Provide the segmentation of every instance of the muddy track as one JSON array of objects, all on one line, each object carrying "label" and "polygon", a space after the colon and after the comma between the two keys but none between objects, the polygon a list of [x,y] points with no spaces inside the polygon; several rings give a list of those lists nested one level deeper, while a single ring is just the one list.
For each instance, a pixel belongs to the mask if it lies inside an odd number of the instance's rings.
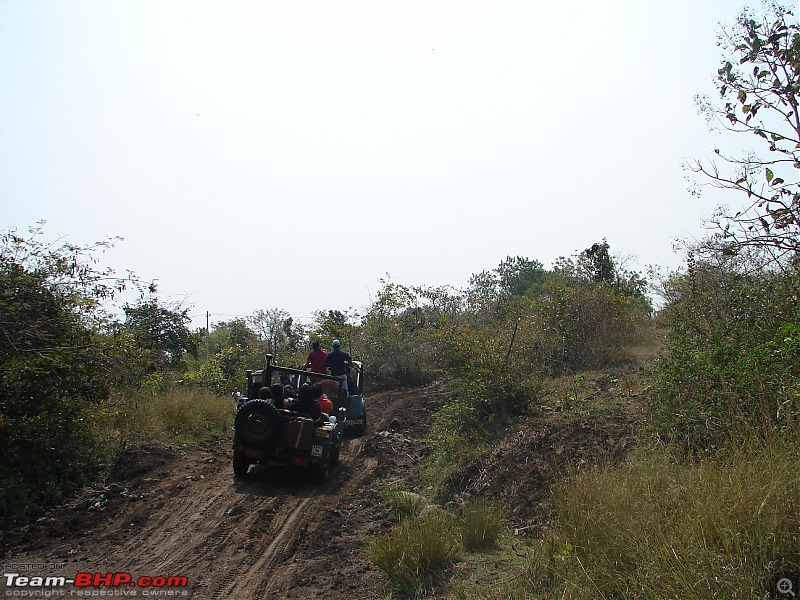
[{"label": "muddy track", "polygon": [[[410,393],[383,393],[368,397],[369,433],[363,438],[344,442],[340,464],[331,471],[331,479],[323,486],[310,483],[301,473],[253,468],[245,480],[237,483],[232,476],[229,443],[221,442],[161,457],[134,480],[113,482],[106,492],[55,510],[4,541],[4,563],[42,563],[60,565],[58,574],[70,577],[79,572],[129,572],[134,576],[187,576],[189,597],[213,599],[315,597],[323,594],[326,598],[381,597],[382,578],[366,557],[367,545],[376,528],[375,519],[379,479],[396,475],[382,455],[387,447],[386,429],[390,423],[409,422],[408,433],[427,428],[421,406],[441,401],[443,391],[430,388]],[[376,443],[384,444],[378,453],[372,446]]]}]

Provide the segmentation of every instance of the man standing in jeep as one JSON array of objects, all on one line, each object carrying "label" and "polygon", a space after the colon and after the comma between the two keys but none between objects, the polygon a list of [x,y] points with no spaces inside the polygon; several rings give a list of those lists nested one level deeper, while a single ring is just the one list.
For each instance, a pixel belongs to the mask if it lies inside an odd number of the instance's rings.
[{"label": "man standing in jeep", "polygon": [[312,351],[308,354],[307,361],[305,365],[305,369],[310,367],[312,372],[323,374],[326,374],[326,366],[327,352],[320,347],[320,342],[315,340],[312,344]]},{"label": "man standing in jeep", "polygon": [[349,397],[348,377],[347,376],[352,365],[352,360],[349,354],[341,349],[340,340],[336,339],[332,341],[333,350],[327,354],[326,363],[331,375],[338,377],[342,380],[342,386]]}]

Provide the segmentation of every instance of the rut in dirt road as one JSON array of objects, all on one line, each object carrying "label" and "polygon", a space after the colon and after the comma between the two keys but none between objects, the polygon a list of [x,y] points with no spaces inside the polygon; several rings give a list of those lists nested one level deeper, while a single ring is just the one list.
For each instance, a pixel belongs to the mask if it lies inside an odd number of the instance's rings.
[{"label": "rut in dirt road", "polygon": [[[70,578],[78,572],[128,572],[136,576],[186,576],[189,582],[187,598],[282,598],[323,596],[327,598],[374,597],[380,597],[384,577],[373,568],[365,552],[369,540],[381,523],[376,513],[380,477],[391,475],[386,461],[376,454],[373,441],[386,445],[385,429],[389,423],[414,421],[418,425],[424,424],[415,415],[428,403],[438,404],[443,392],[433,389],[377,394],[367,400],[371,429],[364,438],[345,441],[340,464],[332,470],[330,482],[322,486],[311,483],[299,473],[254,468],[244,482],[233,481],[230,444],[223,441],[180,453],[172,451],[150,470],[142,468],[135,481],[120,481],[110,486],[104,511],[81,505],[53,510],[45,518],[12,535],[13,543],[4,550],[6,562],[64,564],[59,574]],[[72,525],[59,526],[64,520]]]}]

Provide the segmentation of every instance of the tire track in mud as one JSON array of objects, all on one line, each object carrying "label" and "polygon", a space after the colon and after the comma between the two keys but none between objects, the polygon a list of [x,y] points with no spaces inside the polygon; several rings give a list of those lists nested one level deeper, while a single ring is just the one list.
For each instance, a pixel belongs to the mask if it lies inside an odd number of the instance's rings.
[{"label": "tire track in mud", "polygon": [[[373,458],[360,457],[365,441],[373,433],[369,431],[367,437],[348,440],[343,448],[342,463],[336,467],[334,480],[321,487],[312,488],[311,493],[284,514],[276,514],[272,520],[279,525],[262,538],[265,543],[263,553],[245,567],[238,569],[240,576],[220,582],[213,594],[213,598],[253,598],[257,600],[284,597],[295,578],[298,565],[295,560],[301,540],[313,535],[320,524],[321,517],[347,495],[358,489],[361,484],[377,468],[377,461]],[[382,394],[368,404],[368,414],[379,429],[385,426],[407,399],[407,394]]]},{"label": "tire track in mud", "polygon": [[379,461],[363,451],[372,437],[396,417],[402,419],[405,405],[429,393],[424,389],[410,393],[394,392],[368,396],[369,431],[365,438],[346,440],[342,450],[342,462],[331,471],[332,479],[322,486],[310,483],[300,474],[255,468],[244,482],[233,481],[230,445],[225,442],[176,455],[157,477],[144,479],[135,499],[126,499],[116,514],[96,514],[86,530],[67,539],[53,535],[50,543],[39,550],[14,554],[13,561],[35,563],[64,563],[60,574],[69,577],[78,572],[128,571],[134,576],[187,576],[189,597],[201,599],[252,598],[257,600],[288,597],[300,574],[296,571],[304,564],[317,539],[323,537],[331,511],[359,509],[342,504],[359,498],[361,489],[376,477]]},{"label": "tire track in mud", "polygon": [[[335,505],[342,498],[357,488],[360,484],[377,466],[377,462],[373,458],[358,462],[358,475],[351,475],[344,486],[333,495],[314,495],[306,499],[297,506],[288,517],[266,549],[263,556],[249,569],[241,585],[232,589],[230,597],[252,597],[257,599],[280,598],[285,594],[295,576],[296,568],[295,559],[297,552],[298,541],[301,536],[312,536],[321,523],[320,516]],[[312,511],[305,510],[312,499],[317,499]],[[264,573],[271,573],[273,577],[263,580]],[[256,589],[252,589],[252,581],[257,581]],[[251,591],[256,595],[250,596]]]}]

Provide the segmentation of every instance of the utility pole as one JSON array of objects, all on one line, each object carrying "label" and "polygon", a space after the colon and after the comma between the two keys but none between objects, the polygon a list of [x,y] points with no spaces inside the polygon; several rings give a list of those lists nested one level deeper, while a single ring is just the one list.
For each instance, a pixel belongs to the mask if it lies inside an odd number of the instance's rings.
[{"label": "utility pole", "polygon": [[210,332],[209,327],[210,313],[208,310],[206,313],[207,322],[206,329],[206,361],[208,361],[209,357],[209,340]]}]

